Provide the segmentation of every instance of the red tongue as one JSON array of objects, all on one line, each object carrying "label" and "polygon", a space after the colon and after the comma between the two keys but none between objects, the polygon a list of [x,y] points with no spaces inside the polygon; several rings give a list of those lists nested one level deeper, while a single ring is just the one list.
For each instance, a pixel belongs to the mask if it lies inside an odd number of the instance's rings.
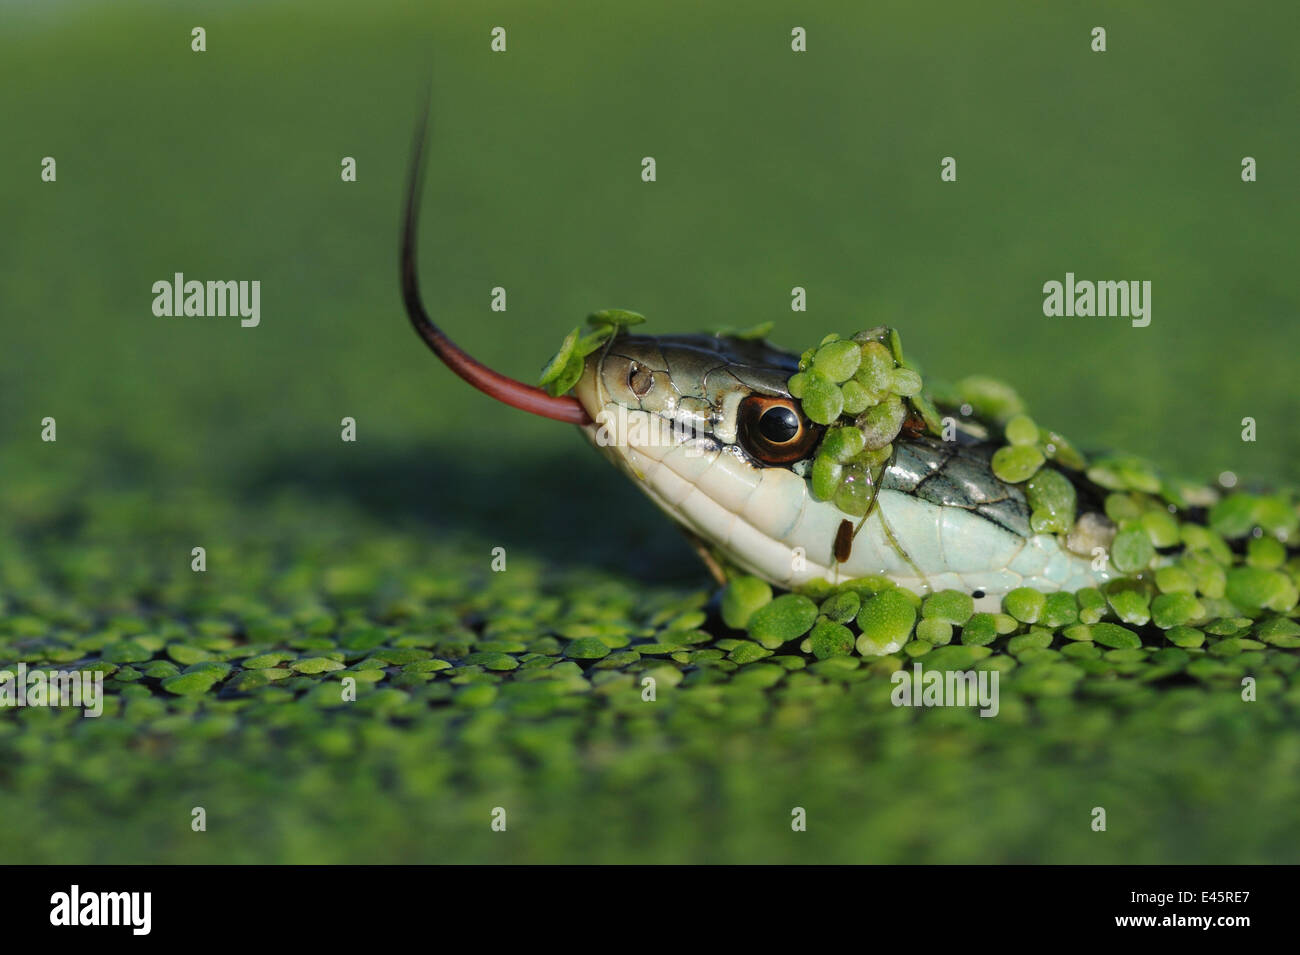
[{"label": "red tongue", "polygon": [[412,326],[433,352],[457,375],[483,393],[513,407],[541,416],[580,425],[590,423],[590,418],[577,399],[566,396],[552,396],[542,389],[505,376],[480,363],[454,343],[431,319],[424,308],[419,291],[416,261],[416,246],[418,211],[422,182],[422,155],[426,140],[428,110],[426,106],[417,131],[408,190],[401,250],[400,269],[403,298]]}]

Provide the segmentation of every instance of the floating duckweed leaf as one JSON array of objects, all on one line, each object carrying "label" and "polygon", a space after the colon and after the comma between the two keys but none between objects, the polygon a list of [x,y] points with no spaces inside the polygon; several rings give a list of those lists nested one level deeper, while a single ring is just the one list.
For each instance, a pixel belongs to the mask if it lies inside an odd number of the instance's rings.
[{"label": "floating duckweed leaf", "polygon": [[1283,540],[1294,540],[1296,532],[1300,527],[1300,510],[1289,496],[1280,494],[1256,497],[1254,501],[1253,514],[1256,524],[1266,533]]},{"label": "floating duckweed leaf", "polygon": [[1016,632],[1020,627],[1020,622],[1010,615],[1005,613],[995,613],[991,615],[995,627],[999,635],[1007,635]]},{"label": "floating duckweed leaf", "polygon": [[1033,419],[1023,413],[1015,415],[1008,420],[1004,427],[1004,432],[1007,442],[1014,446],[1036,446],[1039,438],[1039,429]]},{"label": "floating duckweed leaf", "polygon": [[1298,596],[1295,584],[1283,573],[1259,567],[1242,566],[1227,571],[1225,597],[1236,606],[1246,611],[1264,608],[1280,612],[1285,611],[1296,605]]},{"label": "floating duckweed leaf", "polygon": [[965,592],[949,589],[930,594],[922,603],[921,614],[923,618],[941,620],[959,626],[965,625],[970,619],[974,611],[973,598]]},{"label": "floating duckweed leaf", "polygon": [[727,327],[719,330],[714,334],[718,337],[727,337],[743,341],[750,341],[763,340],[769,337],[775,325],[775,321],[765,321],[745,329],[738,329]]},{"label": "floating duckweed leaf", "polygon": [[565,649],[565,656],[577,660],[588,660],[601,659],[609,655],[611,651],[609,647],[597,637],[581,637],[571,641]]},{"label": "floating duckweed leaf", "polygon": [[1156,596],[1151,602],[1151,618],[1155,625],[1161,629],[1166,630],[1185,624],[1203,614],[1204,609],[1192,594],[1183,592],[1176,593],[1163,593]]},{"label": "floating duckweed leaf", "polygon": [[1100,659],[1102,651],[1090,642],[1073,642],[1061,648],[1062,655],[1073,659]]},{"label": "floating duckweed leaf", "polygon": [[1139,519],[1139,525],[1147,534],[1153,546],[1159,548],[1171,547],[1177,544],[1180,538],[1180,532],[1178,522],[1166,510],[1152,510],[1145,512]]},{"label": "floating duckweed leaf", "polygon": [[[235,676],[226,685],[231,689],[243,692],[269,685],[272,681],[268,676],[266,670],[245,670]],[[287,675],[289,671],[284,671]]]},{"label": "floating duckweed leaf", "polygon": [[1227,564],[1232,562],[1234,556],[1232,551],[1223,538],[1216,531],[1191,523],[1184,523],[1181,528],[1181,538],[1185,548],[1190,551],[1199,552],[1205,552],[1217,562]]},{"label": "floating duckweed leaf", "polygon": [[212,655],[209,651],[192,645],[182,644],[172,644],[167,647],[167,654],[177,663],[183,666],[206,660],[212,659]]},{"label": "floating duckweed leaf", "polygon": [[376,651],[375,656],[391,665],[400,666],[419,660],[428,659],[433,655],[430,651],[414,648],[387,648]]},{"label": "floating duckweed leaf", "polygon": [[994,473],[1000,480],[1014,484],[1026,481],[1035,475],[1046,459],[1035,446],[1016,446],[1008,445],[1000,448],[995,452],[991,460],[991,466]]},{"label": "floating duckweed leaf", "polygon": [[1195,579],[1197,591],[1206,597],[1215,599],[1224,597],[1226,592],[1226,569],[1213,558],[1193,553],[1184,553],[1180,563]]},{"label": "floating duckweed leaf", "polygon": [[1102,622],[1091,626],[1092,637],[1095,642],[1113,649],[1126,649],[1141,647],[1141,640],[1132,630],[1114,624]]},{"label": "floating duckweed leaf", "polygon": [[1129,664],[1139,663],[1146,659],[1147,654],[1141,648],[1132,648],[1128,649],[1111,650],[1103,654],[1104,658],[1114,663]]},{"label": "floating duckweed leaf", "polygon": [[1107,598],[1110,605],[1116,615],[1121,621],[1139,626],[1144,625],[1151,620],[1150,601],[1145,593],[1135,589],[1119,588],[1108,593]]},{"label": "floating duckweed leaf", "polygon": [[776,649],[785,643],[802,636],[811,629],[818,615],[817,605],[804,595],[786,593],[754,611],[748,620],[747,629],[750,637],[769,649]]},{"label": "floating duckweed leaf", "polygon": [[1152,494],[1159,493],[1161,486],[1161,482],[1152,465],[1148,462],[1136,457],[1123,455],[1112,455],[1101,457],[1092,462],[1086,472],[1088,477],[1100,486],[1112,490],[1124,490],[1141,491]]},{"label": "floating duckweed leaf", "polygon": [[822,444],[818,451],[819,457],[827,457],[839,463],[844,463],[861,453],[864,447],[864,438],[862,432],[854,427],[841,426],[829,428],[823,438]]},{"label": "floating duckweed leaf", "polygon": [[1050,627],[1059,628],[1077,623],[1079,619],[1078,605],[1075,596],[1069,592],[1056,592],[1046,595],[1043,611],[1040,616],[1040,622]]},{"label": "floating duckweed leaf", "polygon": [[833,656],[850,654],[854,646],[854,636],[847,626],[827,619],[818,622],[813,628],[810,635],[812,654],[819,659],[825,659]]},{"label": "floating duckweed leaf", "polygon": [[1031,510],[1031,527],[1037,533],[1068,533],[1074,524],[1076,515],[1077,495],[1073,484],[1059,472],[1050,468],[1041,468],[1027,482],[1025,488],[1027,502]]},{"label": "floating duckweed leaf", "polygon": [[162,682],[162,688],[172,694],[189,696],[196,695],[201,695],[209,691],[219,678],[218,674],[204,671],[182,674],[165,678]]},{"label": "floating duckweed leaf", "polygon": [[[517,668],[520,664],[514,657],[506,653],[498,652],[476,652],[466,657],[464,662],[468,665],[476,665],[492,671],[509,671]],[[422,662],[434,662],[432,661],[418,661]],[[416,666],[415,663],[408,666]]]},{"label": "floating duckweed leaf", "polygon": [[928,431],[933,435],[941,435],[943,431],[942,418],[933,401],[922,392],[911,397],[911,403],[914,409],[921,417]]},{"label": "floating duckweed leaf", "polygon": [[1158,589],[1164,593],[1181,593],[1194,594],[1197,588],[1194,578],[1184,568],[1176,566],[1168,566],[1157,569],[1154,578]]},{"label": "floating duckweed leaf", "polygon": [[822,602],[819,611],[831,621],[837,623],[847,623],[855,618],[860,608],[861,600],[860,596],[854,591],[842,591],[832,595]]},{"label": "floating duckweed leaf", "polygon": [[154,679],[164,679],[179,674],[180,670],[175,664],[170,661],[162,660],[155,660],[145,667],[143,672],[146,677]]},{"label": "floating duckweed leaf", "polygon": [[731,580],[724,591],[721,602],[721,615],[725,624],[732,629],[741,630],[746,628],[753,613],[773,600],[773,594],[770,585],[757,577],[743,576]]},{"label": "floating duckweed leaf", "polygon": [[1209,514],[1209,522],[1211,529],[1229,539],[1245,537],[1256,524],[1255,513],[1256,497],[1246,493],[1236,493],[1222,499],[1213,506]]},{"label": "floating duckweed leaf", "polygon": [[1118,525],[1128,524],[1138,519],[1144,511],[1144,505],[1138,497],[1129,493],[1116,492],[1108,495],[1104,502],[1104,510],[1107,517]]},{"label": "floating duckweed leaf", "polygon": [[118,665],[107,661],[99,660],[86,663],[77,668],[80,671],[91,673],[101,673],[106,678],[111,676],[120,669]]},{"label": "floating duckweed leaf", "polygon": [[862,356],[862,349],[856,342],[840,340],[828,343],[819,347],[814,355],[812,368],[826,375],[830,380],[837,383],[844,382],[852,377],[859,366]]},{"label": "floating duckweed leaf", "polygon": [[1207,652],[1212,655],[1218,657],[1228,657],[1235,656],[1243,652],[1245,648],[1242,641],[1238,638],[1228,638],[1216,642],[1212,644],[1207,648]]},{"label": "floating duckweed leaf", "polygon": [[471,683],[455,694],[454,701],[458,706],[477,709],[491,705],[496,699],[499,694],[497,686],[491,683]]},{"label": "floating duckweed leaf", "polygon": [[1250,538],[1247,545],[1246,561],[1250,566],[1268,569],[1280,568],[1285,562],[1287,558],[1286,550],[1282,543],[1273,537]]},{"label": "floating duckweed leaf", "polygon": [[[841,392],[843,403],[843,413],[856,416],[880,400],[878,396],[869,391],[855,379],[851,379],[841,384]],[[798,398],[794,393],[793,386],[794,378],[791,378],[791,394]]]},{"label": "floating duckweed leaf", "polygon": [[913,397],[921,393],[923,385],[921,377],[914,369],[901,367],[894,369],[890,377],[890,389],[894,394],[905,397]]},{"label": "floating duckweed leaf", "polygon": [[1117,569],[1125,573],[1135,573],[1148,567],[1155,557],[1155,551],[1147,534],[1139,529],[1134,528],[1122,531],[1116,535],[1111,551],[1111,560]]},{"label": "floating duckweed leaf", "polygon": [[338,661],[325,657],[313,657],[297,660],[290,664],[290,668],[301,673],[316,674],[343,669],[344,665]]},{"label": "floating duckweed leaf", "polygon": [[1044,628],[1034,627],[1029,632],[1012,637],[1008,642],[1007,647],[1008,651],[1014,654],[1018,654],[1028,649],[1041,649],[1049,647],[1052,641],[1052,632]]},{"label": "floating duckweed leaf", "polygon": [[801,405],[803,412],[814,422],[825,425],[830,425],[838,419],[843,409],[843,395],[838,385],[815,367],[805,373],[802,388],[803,395]]},{"label": "floating duckweed leaf", "polygon": [[1003,598],[1003,610],[1020,622],[1031,624],[1036,623],[1039,619],[1046,605],[1046,595],[1039,591],[1028,587],[1021,587],[1009,591]]},{"label": "floating duckweed leaf", "polygon": [[922,661],[924,668],[944,670],[969,670],[978,662],[990,656],[992,652],[988,647],[981,646],[955,644],[937,648],[925,655]]},{"label": "floating duckweed leaf", "polygon": [[[403,672],[431,673],[451,669],[452,665],[447,661],[439,659],[428,659],[414,661],[403,666]],[[474,663],[466,657],[466,663]],[[513,667],[505,667],[505,669],[513,669]],[[479,665],[487,665],[480,662]]]},{"label": "floating duckweed leaf", "polygon": [[576,357],[585,359],[589,355],[598,350],[614,335],[614,329],[607,327],[603,327],[585,336],[579,337],[574,350]]},{"label": "floating duckweed leaf", "polygon": [[1097,588],[1090,587],[1080,589],[1075,595],[1079,605],[1079,620],[1085,624],[1091,624],[1100,620],[1106,614],[1107,604],[1105,597]]},{"label": "floating duckweed leaf", "polygon": [[294,659],[294,654],[281,651],[276,651],[246,658],[242,664],[244,668],[251,669],[272,668],[284,661]]},{"label": "floating duckweed leaf", "polygon": [[857,624],[861,633],[857,641],[857,651],[864,656],[877,656],[896,652],[905,644],[910,635],[917,616],[916,607],[899,590],[888,590],[864,601],[857,618]]},{"label": "floating duckweed leaf", "polygon": [[857,418],[855,423],[862,433],[866,448],[874,450],[883,448],[891,443],[898,435],[906,418],[906,408],[902,400],[896,395],[891,395],[882,402],[870,408]]},{"label": "floating duckweed leaf", "polygon": [[623,309],[606,309],[590,314],[587,319],[588,323],[594,326],[608,326],[615,329],[620,329],[646,322],[645,317],[639,313]]},{"label": "floating duckweed leaf", "polygon": [[539,384],[548,387],[552,394],[559,393],[552,386],[564,376],[566,369],[574,359],[580,358],[577,351],[577,345],[580,334],[580,327],[575,327],[564,339],[559,349],[546,364],[539,378]]},{"label": "floating duckweed leaf", "polygon": [[862,344],[860,364],[853,378],[869,393],[875,395],[878,401],[890,392],[896,363],[889,350],[878,342],[870,341]]},{"label": "floating duckweed leaf", "polygon": [[975,613],[962,628],[961,641],[964,645],[984,646],[992,643],[998,637],[998,632],[991,614],[985,613]]},{"label": "floating duckweed leaf", "polygon": [[153,656],[152,652],[134,640],[124,640],[105,646],[101,651],[101,658],[110,662],[120,663],[141,662],[148,660]]},{"label": "floating duckweed leaf", "polygon": [[565,394],[575,386],[581,378],[586,364],[581,354],[574,354],[569,360],[559,375],[546,386],[549,393],[556,396]]},{"label": "floating duckweed leaf", "polygon": [[961,401],[970,405],[978,416],[995,421],[1003,421],[1024,411],[1024,405],[1019,395],[1007,384],[998,380],[983,376],[969,376],[959,381],[956,386],[956,394]]},{"label": "floating duckweed leaf", "polygon": [[1250,618],[1226,618],[1222,617],[1204,624],[1202,628],[1206,633],[1217,636],[1228,636],[1241,633],[1249,627],[1251,622]]},{"label": "floating duckweed leaf", "polygon": [[932,618],[923,618],[916,624],[916,632],[917,640],[922,641],[931,646],[942,646],[951,642],[954,629],[953,624],[947,620]]},{"label": "floating duckweed leaf", "polygon": [[739,665],[748,664],[772,655],[772,651],[767,649],[752,641],[742,640],[736,642],[736,646],[732,648],[727,655],[727,659]]},{"label": "floating duckweed leaf", "polygon": [[904,364],[904,355],[901,342],[901,335],[896,328],[881,326],[879,331],[883,340],[888,344],[891,354],[897,363],[901,365]]},{"label": "floating duckweed leaf", "polygon": [[814,461],[811,478],[811,487],[813,495],[819,500],[832,500],[839,488],[844,468],[831,457],[819,455]]},{"label": "floating duckweed leaf", "polygon": [[1086,471],[1087,463],[1086,457],[1073,446],[1064,436],[1057,432],[1044,429],[1040,429],[1038,443],[1047,458],[1066,468],[1076,471]]},{"label": "floating duckweed leaf", "polygon": [[1259,638],[1270,642],[1274,639],[1280,637],[1300,637],[1300,623],[1285,617],[1274,617],[1260,624],[1255,632]]}]

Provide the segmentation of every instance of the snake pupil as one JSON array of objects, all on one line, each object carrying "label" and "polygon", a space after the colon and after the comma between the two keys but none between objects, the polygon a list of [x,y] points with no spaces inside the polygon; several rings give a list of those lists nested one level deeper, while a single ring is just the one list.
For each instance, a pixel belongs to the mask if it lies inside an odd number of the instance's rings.
[{"label": "snake pupil", "polygon": [[775,444],[784,444],[796,437],[800,430],[798,418],[790,408],[779,406],[768,409],[759,419],[759,432],[769,441]]}]

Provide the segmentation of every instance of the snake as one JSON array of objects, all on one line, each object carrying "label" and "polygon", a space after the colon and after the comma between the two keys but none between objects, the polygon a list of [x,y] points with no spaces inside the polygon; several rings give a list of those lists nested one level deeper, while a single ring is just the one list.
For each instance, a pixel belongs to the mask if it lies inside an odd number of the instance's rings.
[{"label": "snake", "polygon": [[823,428],[810,420],[788,385],[800,357],[762,341],[727,335],[692,334],[659,336],[619,333],[586,356],[578,380],[566,394],[555,394],[489,369],[454,343],[427,313],[420,291],[416,255],[426,124],[420,122],[406,197],[400,256],[401,287],[407,315],[417,335],[452,372],[489,397],[532,414],[574,425],[685,532],[719,583],[736,573],[755,575],[782,589],[876,575],[921,593],[957,588],[973,595],[977,606],[995,608],[1004,594],[1026,585],[1047,592],[1105,584],[1116,572],[1090,555],[1110,524],[1083,487],[1080,500],[1095,505],[1079,516],[1080,535],[1033,533],[1024,488],[997,478],[990,463],[996,446],[975,425],[964,425],[947,441],[918,429],[903,429],[878,480],[873,505],[863,520],[845,512],[832,500],[817,500],[805,475]]}]

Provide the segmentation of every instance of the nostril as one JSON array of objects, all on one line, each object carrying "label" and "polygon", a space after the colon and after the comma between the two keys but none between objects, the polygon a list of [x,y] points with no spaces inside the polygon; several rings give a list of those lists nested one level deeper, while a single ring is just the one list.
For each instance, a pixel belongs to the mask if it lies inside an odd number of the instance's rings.
[{"label": "nostril", "polygon": [[628,378],[628,387],[638,398],[643,397],[652,388],[654,381],[653,371],[633,361],[629,369]]}]

